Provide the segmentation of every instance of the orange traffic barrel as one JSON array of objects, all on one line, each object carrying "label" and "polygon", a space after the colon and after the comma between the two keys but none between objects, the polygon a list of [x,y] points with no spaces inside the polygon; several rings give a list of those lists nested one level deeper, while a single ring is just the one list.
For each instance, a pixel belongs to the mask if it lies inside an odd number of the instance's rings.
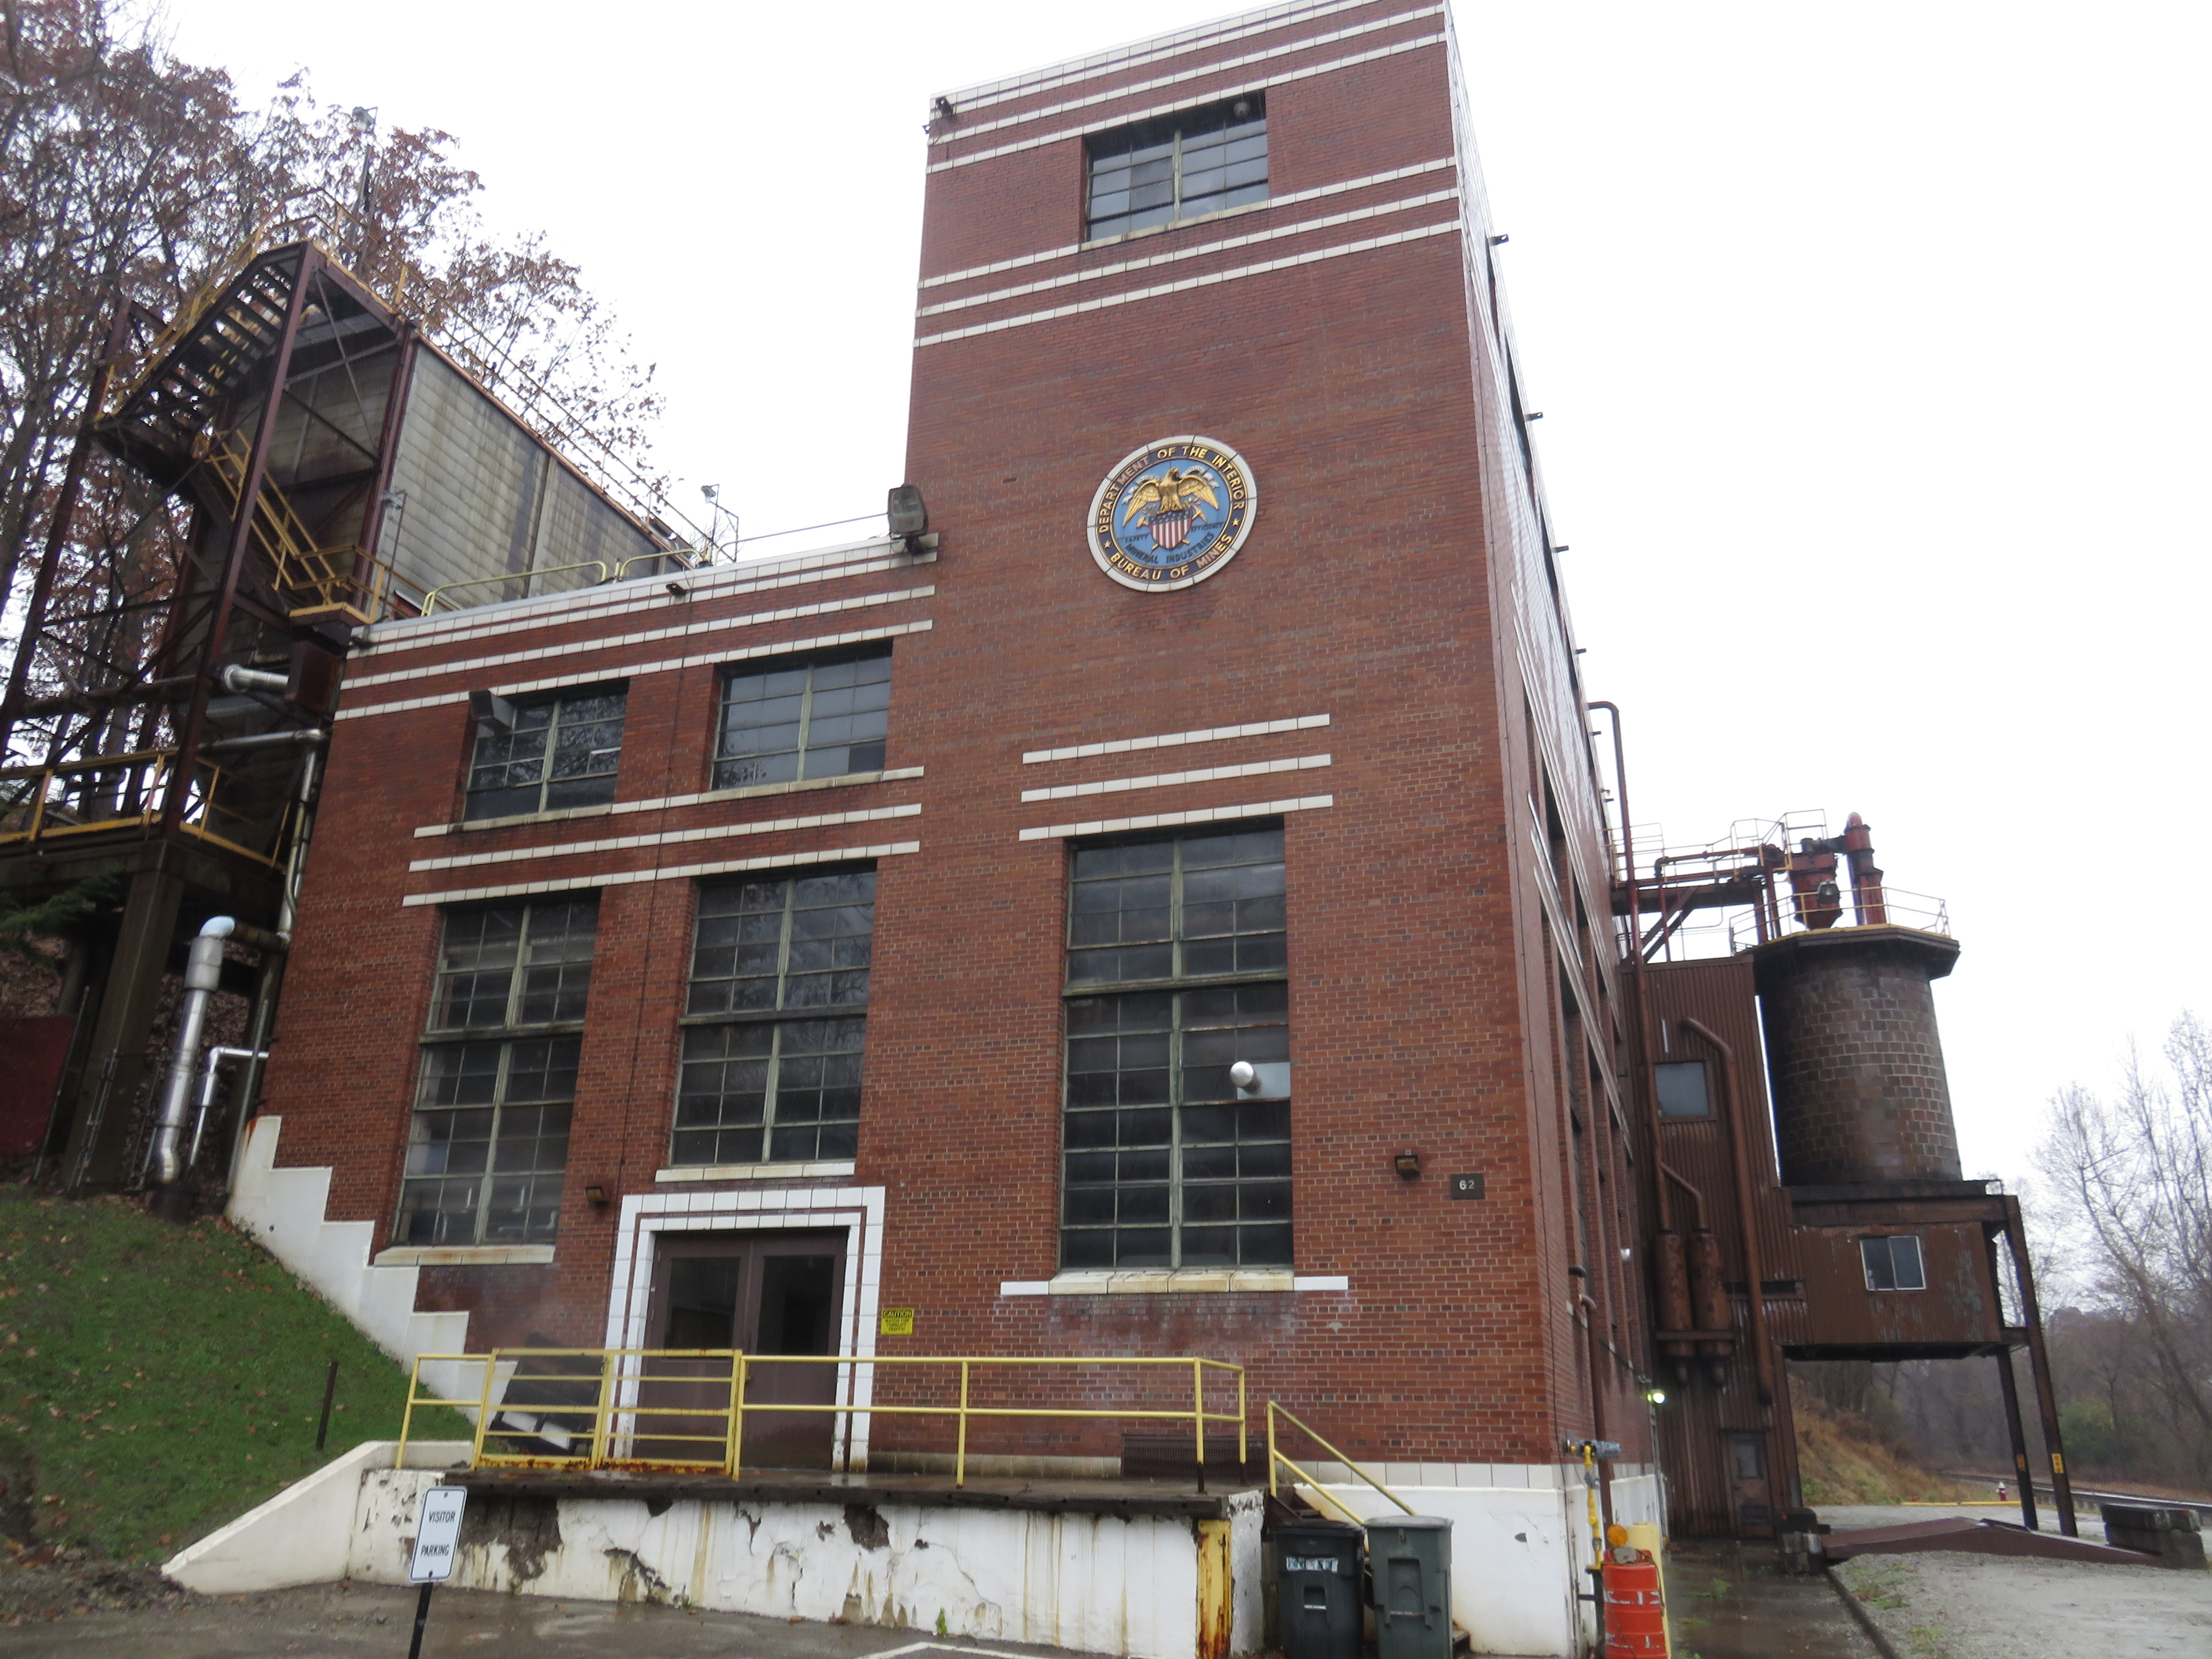
[{"label": "orange traffic barrel", "polygon": [[1602,1570],[1606,1659],[1666,1659],[1669,1653],[1665,1611],[1662,1596],[1659,1566],[1648,1552],[1620,1547],[1609,1551]]}]

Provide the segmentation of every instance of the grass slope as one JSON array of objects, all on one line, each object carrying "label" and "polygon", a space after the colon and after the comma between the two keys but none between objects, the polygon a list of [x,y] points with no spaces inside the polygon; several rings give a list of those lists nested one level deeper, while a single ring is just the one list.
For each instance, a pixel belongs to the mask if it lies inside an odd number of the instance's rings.
[{"label": "grass slope", "polygon": [[1941,1503],[1986,1498],[1990,1492],[1926,1473],[1881,1439],[1877,1431],[1856,1413],[1835,1408],[1807,1390],[1792,1389],[1792,1403],[1796,1425],[1801,1475],[1806,1503],[1814,1507],[1839,1504],[1887,1504],[1920,1502]]},{"label": "grass slope", "polygon": [[[18,1492],[26,1449],[33,1463],[36,1538],[123,1559],[158,1559],[246,1510],[362,1440],[397,1437],[406,1387],[405,1374],[344,1318],[256,1245],[216,1219],[179,1229],[118,1198],[70,1203],[0,1184],[0,1465]],[[313,1441],[330,1360],[341,1366],[327,1451],[318,1454]],[[458,1417],[416,1421],[424,1437],[466,1435]]]}]

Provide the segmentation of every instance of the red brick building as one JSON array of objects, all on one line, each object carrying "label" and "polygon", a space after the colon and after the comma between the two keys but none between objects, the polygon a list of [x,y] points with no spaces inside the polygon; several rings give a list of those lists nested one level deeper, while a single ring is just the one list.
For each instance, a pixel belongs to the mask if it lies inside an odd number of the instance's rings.
[{"label": "red brick building", "polygon": [[[837,1353],[1190,1353],[1231,1361],[1346,1449],[1442,1490],[1560,1489],[1565,1441],[1621,1440],[1622,1504],[1650,1511],[1629,1142],[1608,852],[1570,624],[1489,255],[1492,239],[1441,7],[1303,0],[941,97],[931,125],[908,461],[931,532],[374,627],[349,659],[252,1164],[329,1173],[325,1219],[411,1285],[416,1310],[465,1314],[465,1345],[833,1342]],[[861,1416],[836,1455],[881,1468],[939,1445],[924,1430]],[[1003,1452],[1113,1454],[1115,1444],[1008,1436]]]}]

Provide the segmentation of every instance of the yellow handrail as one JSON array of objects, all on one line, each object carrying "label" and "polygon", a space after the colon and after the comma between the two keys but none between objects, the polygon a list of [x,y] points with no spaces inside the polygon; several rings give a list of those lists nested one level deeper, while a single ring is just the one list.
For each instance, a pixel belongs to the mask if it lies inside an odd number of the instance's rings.
[{"label": "yellow handrail", "polygon": [[1300,1430],[1360,1480],[1382,1495],[1403,1512],[1410,1516],[1418,1512],[1389,1487],[1373,1479],[1319,1433],[1273,1399],[1267,1407],[1267,1427],[1268,1450],[1268,1489],[1271,1496],[1279,1495],[1277,1464],[1285,1467],[1317,1497],[1353,1524],[1364,1524],[1364,1520],[1325,1491],[1320,1480],[1278,1449],[1275,1420],[1279,1415]]},{"label": "yellow handrail", "polygon": [[580,562],[506,573],[497,575],[451,582],[432,588],[426,593],[420,615],[427,617],[434,613],[441,599],[455,590],[491,584],[520,581],[526,583],[533,578],[577,570],[595,569],[599,572],[599,584],[609,580],[609,568],[603,561],[584,561]]},{"label": "yellow handrail", "polygon": [[[450,1407],[477,1414],[471,1467],[572,1469],[663,1468],[737,1474],[742,1468],[744,1419],[756,1413],[951,1417],[957,1420],[955,1485],[963,1485],[969,1420],[988,1418],[1163,1419],[1191,1424],[1199,1475],[1203,1481],[1207,1425],[1237,1425],[1240,1468],[1249,1455],[1246,1381],[1243,1366],[1201,1358],[1106,1356],[928,1356],[757,1355],[736,1350],[562,1349],[532,1348],[417,1356],[412,1368],[398,1452],[403,1468],[416,1407]],[[982,1367],[1190,1366],[1193,1397],[1188,1409],[981,1406],[974,1404],[970,1382]],[[957,1366],[957,1405],[810,1402],[748,1403],[744,1395],[756,1362],[848,1366]],[[654,1403],[645,1397],[651,1384],[696,1385],[725,1379],[668,1370],[666,1361],[729,1366],[727,1404]],[[424,1366],[482,1366],[482,1384],[472,1398],[424,1393]],[[541,1438],[548,1425],[571,1445],[586,1444],[581,1455],[525,1455],[486,1449],[487,1440]],[[513,1401],[516,1382],[588,1387],[589,1400]],[[1236,1411],[1207,1409],[1206,1384],[1211,1371],[1235,1376]],[[716,1455],[639,1455],[641,1442],[657,1448],[714,1447]],[[597,1369],[530,1370],[532,1362],[595,1359]],[[516,1414],[530,1414],[530,1422],[495,1425]],[[720,1431],[704,1431],[718,1418]]]}]

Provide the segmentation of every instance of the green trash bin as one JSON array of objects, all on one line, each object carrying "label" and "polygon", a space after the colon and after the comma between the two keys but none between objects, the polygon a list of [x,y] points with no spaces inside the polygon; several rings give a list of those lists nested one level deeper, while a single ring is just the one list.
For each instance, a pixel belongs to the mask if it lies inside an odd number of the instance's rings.
[{"label": "green trash bin", "polygon": [[1450,1520],[1432,1516],[1398,1516],[1370,1518],[1367,1528],[1373,1606],[1376,1619],[1377,1659],[1451,1659],[1453,1631],[1450,1589]]},{"label": "green trash bin", "polygon": [[1278,1524],[1272,1538],[1277,1552],[1277,1615],[1283,1659],[1359,1659],[1363,1638],[1362,1530],[1358,1527],[1322,1518],[1305,1518]]}]

